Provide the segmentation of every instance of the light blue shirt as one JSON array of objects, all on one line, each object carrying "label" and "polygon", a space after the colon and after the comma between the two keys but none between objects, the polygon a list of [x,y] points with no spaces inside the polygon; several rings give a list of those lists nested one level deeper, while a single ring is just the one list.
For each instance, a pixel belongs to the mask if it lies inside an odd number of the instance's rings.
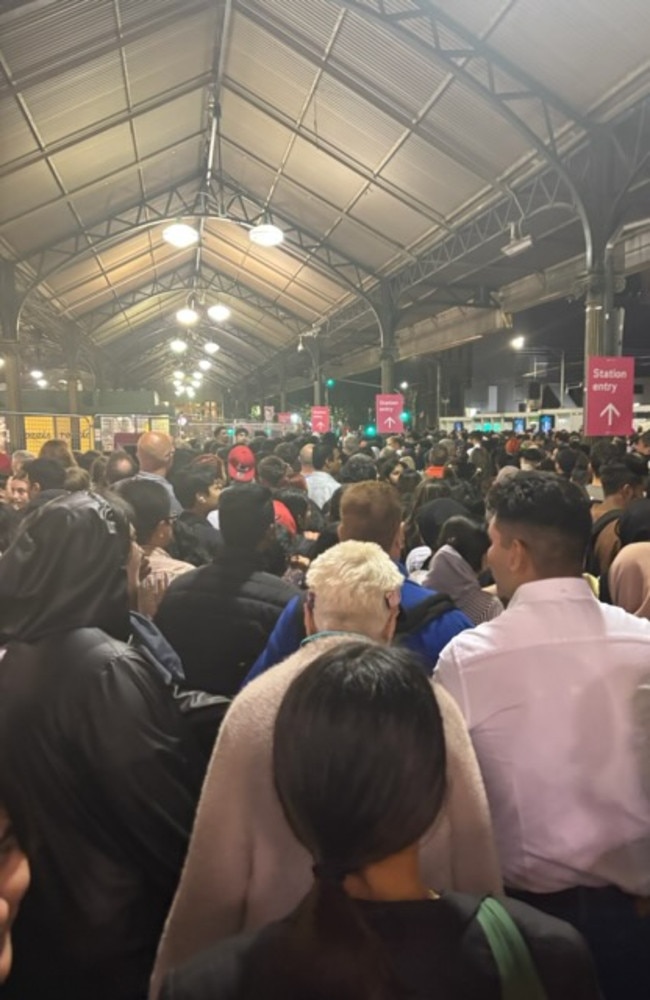
[{"label": "light blue shirt", "polygon": [[137,480],[148,480],[160,483],[166,489],[170,496],[171,502],[171,514],[176,515],[182,513],[183,509],[174,492],[172,485],[165,477],[152,473],[140,471],[133,478]]}]

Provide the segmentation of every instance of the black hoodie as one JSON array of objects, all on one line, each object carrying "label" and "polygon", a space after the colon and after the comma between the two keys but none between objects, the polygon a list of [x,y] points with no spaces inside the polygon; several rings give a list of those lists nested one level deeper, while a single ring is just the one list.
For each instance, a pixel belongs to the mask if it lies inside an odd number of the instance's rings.
[{"label": "black hoodie", "polygon": [[126,563],[129,547],[128,525],[120,510],[101,498],[85,492],[55,499],[26,518],[15,541],[0,560],[0,634],[8,649],[0,663],[0,792],[31,861],[32,883],[15,924],[15,966],[1,996],[53,1000],[142,1000],[157,943],[175,888],[188,842],[203,771],[202,757],[162,678],[127,641],[129,633]]}]

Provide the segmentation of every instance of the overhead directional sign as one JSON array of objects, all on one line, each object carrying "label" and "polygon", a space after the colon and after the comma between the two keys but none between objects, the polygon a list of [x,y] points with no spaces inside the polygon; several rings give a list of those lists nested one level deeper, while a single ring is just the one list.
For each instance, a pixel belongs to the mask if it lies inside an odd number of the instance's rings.
[{"label": "overhead directional sign", "polygon": [[269,405],[264,405],[264,421],[269,423],[273,422],[274,416],[275,411],[273,406]]},{"label": "overhead directional sign", "polygon": [[311,420],[312,430],[322,434],[330,430],[330,406],[319,405],[321,406],[312,406],[311,411]]},{"label": "overhead directional sign", "polygon": [[380,434],[393,433],[399,433],[403,431],[403,427],[402,414],[404,410],[404,400],[402,394],[378,394],[376,397],[376,417],[377,429]]},{"label": "overhead directional sign", "polygon": [[634,358],[618,356],[589,358],[587,378],[587,389],[585,403],[585,433],[589,436],[627,435],[632,432],[633,424],[634,371]]}]

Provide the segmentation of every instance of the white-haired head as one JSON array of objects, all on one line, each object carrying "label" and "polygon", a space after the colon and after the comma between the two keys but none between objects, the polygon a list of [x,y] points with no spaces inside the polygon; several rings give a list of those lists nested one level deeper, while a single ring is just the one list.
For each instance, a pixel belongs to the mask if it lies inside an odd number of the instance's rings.
[{"label": "white-haired head", "polygon": [[376,543],[350,540],[337,544],[318,557],[309,568],[306,578],[308,595],[305,611],[306,628],[309,634],[331,630],[360,633],[377,641],[391,641],[399,608],[399,600],[403,577],[388,555]]}]

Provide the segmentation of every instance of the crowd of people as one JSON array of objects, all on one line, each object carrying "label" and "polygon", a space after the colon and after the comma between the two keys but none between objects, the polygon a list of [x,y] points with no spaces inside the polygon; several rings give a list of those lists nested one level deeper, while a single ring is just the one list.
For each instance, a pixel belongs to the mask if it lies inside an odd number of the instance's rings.
[{"label": "crowd of people", "polygon": [[442,1000],[647,1000],[650,995],[650,498],[647,494],[650,433],[588,442],[579,434],[409,433],[382,438],[352,432],[272,436],[223,425],[206,441],[181,441],[159,432],[143,432],[133,450],[76,453],[59,439],[0,458],[0,996],[13,1000],[395,1000],[409,997]]}]

